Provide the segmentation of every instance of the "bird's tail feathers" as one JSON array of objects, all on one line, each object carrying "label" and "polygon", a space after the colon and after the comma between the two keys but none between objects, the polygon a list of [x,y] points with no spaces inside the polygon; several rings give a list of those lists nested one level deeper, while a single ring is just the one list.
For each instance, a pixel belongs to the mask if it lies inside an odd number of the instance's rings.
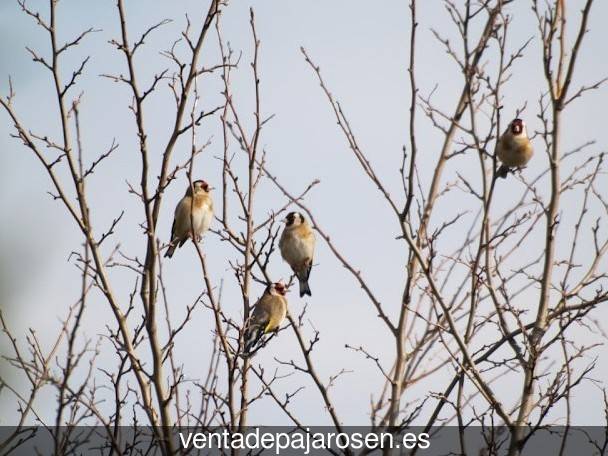
[{"label": "bird's tail feathers", "polygon": [[505,178],[506,178],[509,172],[509,167],[505,166],[506,165],[501,165],[497,171],[496,174],[496,176],[504,179]]},{"label": "bird's tail feathers", "polygon": [[260,325],[256,325],[247,329],[244,338],[244,348],[243,353],[246,355],[250,355],[258,345],[264,334],[264,328]]},{"label": "bird's tail feathers", "polygon": [[297,271],[296,275],[299,281],[300,297],[302,297],[305,295],[311,296],[311,291],[308,283],[312,268],[312,262],[310,259],[301,270]]},{"label": "bird's tail feathers", "polygon": [[305,271],[305,276],[306,280],[308,280],[310,276],[312,268],[312,260],[310,260],[306,266]]},{"label": "bird's tail feathers", "polygon": [[300,297],[302,297],[305,295],[311,296],[311,291],[308,283],[308,279],[306,278],[299,278]]},{"label": "bird's tail feathers", "polygon": [[168,247],[166,252],[163,257],[172,258],[176,248],[176,245],[172,242],[171,242]]}]

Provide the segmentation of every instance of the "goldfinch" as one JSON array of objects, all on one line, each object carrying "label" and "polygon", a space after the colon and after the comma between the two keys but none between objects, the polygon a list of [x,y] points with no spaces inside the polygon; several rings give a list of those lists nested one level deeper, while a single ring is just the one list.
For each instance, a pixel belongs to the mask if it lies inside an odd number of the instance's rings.
[{"label": "goldfinch", "polygon": [[164,256],[170,258],[172,257],[176,248],[181,247],[192,234],[193,231],[195,236],[195,241],[200,241],[203,235],[208,229],[213,218],[213,201],[210,194],[210,188],[206,181],[198,180],[192,183],[192,187],[188,186],[185,194],[176,207],[172,228],[171,239],[169,246]]},{"label": "goldfinch", "polygon": [[529,162],[533,154],[533,147],[528,137],[525,124],[523,120],[517,118],[512,121],[507,129],[499,139],[497,144],[496,153],[502,164],[496,173],[498,177],[505,178],[508,174],[510,168],[516,168],[524,166]]},{"label": "goldfinch", "polygon": [[306,295],[311,296],[311,291],[308,282],[312,266],[315,244],[315,235],[310,225],[301,213],[295,212],[290,212],[285,219],[285,227],[280,238],[279,245],[282,257],[290,266],[299,281],[300,293],[300,297]]},{"label": "goldfinch", "polygon": [[286,288],[283,283],[277,282],[268,286],[263,294],[256,304],[246,326],[244,338],[244,354],[250,354],[258,344],[264,335],[277,330],[285,318],[287,311]]}]

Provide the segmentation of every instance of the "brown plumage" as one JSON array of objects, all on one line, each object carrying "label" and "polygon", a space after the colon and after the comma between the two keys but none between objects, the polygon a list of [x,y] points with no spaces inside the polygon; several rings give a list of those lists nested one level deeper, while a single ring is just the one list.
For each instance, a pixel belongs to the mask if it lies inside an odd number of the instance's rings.
[{"label": "brown plumage", "polygon": [[511,123],[507,129],[499,139],[497,144],[496,151],[497,156],[502,163],[496,174],[498,177],[505,178],[511,168],[517,168],[527,165],[533,154],[533,147],[527,135],[526,128],[524,121],[516,118]]},{"label": "brown plumage", "polygon": [[244,337],[244,354],[251,354],[255,349],[264,335],[274,331],[278,330],[286,316],[287,310],[287,301],[285,297],[286,289],[283,283],[278,282],[268,286],[264,293],[258,301],[255,306],[247,324]]},{"label": "brown plumage", "polygon": [[209,227],[213,218],[213,201],[210,194],[210,186],[205,181],[199,180],[192,183],[194,193],[189,185],[184,196],[177,205],[173,222],[170,243],[164,257],[171,258],[177,247],[181,247],[192,234],[193,230],[197,241],[201,241],[200,240]]},{"label": "brown plumage", "polygon": [[315,244],[315,235],[310,225],[301,213],[295,212],[290,212],[285,219],[286,224],[279,242],[279,246],[283,259],[289,264],[299,281],[300,291],[300,297],[307,295],[311,296],[311,292],[308,281],[310,276],[313,261]]}]

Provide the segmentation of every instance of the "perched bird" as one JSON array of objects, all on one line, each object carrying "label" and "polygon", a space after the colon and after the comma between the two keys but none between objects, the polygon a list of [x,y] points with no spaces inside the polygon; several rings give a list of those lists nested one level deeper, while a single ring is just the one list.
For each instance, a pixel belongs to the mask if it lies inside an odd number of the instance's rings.
[{"label": "perched bird", "polygon": [[287,311],[286,288],[283,283],[277,282],[268,286],[263,294],[256,304],[246,326],[244,338],[244,354],[250,354],[258,344],[264,335],[277,330],[285,318]]},{"label": "perched bird", "polygon": [[528,137],[525,124],[523,120],[517,118],[512,121],[507,129],[498,140],[496,151],[498,157],[502,163],[501,167],[497,170],[497,177],[506,178],[510,169],[525,166],[529,161],[533,154],[533,147]]},{"label": "perched bird", "polygon": [[172,228],[171,239],[169,246],[164,256],[171,258],[176,248],[181,247],[192,234],[194,232],[196,242],[200,241],[203,235],[208,229],[213,218],[213,201],[210,195],[210,188],[206,181],[198,180],[192,183],[192,187],[188,186],[185,194],[176,207]]},{"label": "perched bird", "polygon": [[285,219],[285,227],[283,231],[279,242],[279,246],[283,259],[289,264],[299,281],[300,291],[300,297],[306,295],[311,296],[311,291],[308,282],[312,266],[315,244],[315,235],[310,225],[301,213],[295,212],[290,212]]}]

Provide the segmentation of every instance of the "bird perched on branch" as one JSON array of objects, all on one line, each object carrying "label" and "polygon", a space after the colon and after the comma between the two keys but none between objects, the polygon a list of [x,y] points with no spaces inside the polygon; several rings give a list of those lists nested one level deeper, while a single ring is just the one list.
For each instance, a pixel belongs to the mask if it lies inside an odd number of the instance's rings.
[{"label": "bird perched on branch", "polygon": [[311,296],[311,291],[308,282],[312,266],[315,244],[315,235],[310,225],[301,213],[297,212],[290,212],[285,219],[285,227],[283,231],[279,242],[279,246],[283,259],[289,264],[299,281],[300,291],[300,297],[306,295]]},{"label": "bird perched on branch", "polygon": [[188,186],[185,194],[176,207],[172,228],[171,239],[169,246],[164,256],[171,258],[176,248],[182,246],[186,241],[194,233],[196,243],[200,240],[209,227],[213,218],[213,201],[210,194],[211,189],[206,181],[200,180],[192,182],[192,186]]},{"label": "bird perched on branch", "polygon": [[497,144],[496,153],[502,164],[495,175],[502,178],[506,178],[511,168],[517,168],[527,165],[533,154],[533,147],[528,137],[525,124],[522,119],[517,118],[512,121],[507,129],[499,139]]},{"label": "bird perched on branch", "polygon": [[277,330],[285,318],[287,311],[286,288],[283,283],[279,282],[268,285],[261,297],[256,304],[246,326],[244,338],[244,354],[251,354],[259,343],[264,335]]}]

